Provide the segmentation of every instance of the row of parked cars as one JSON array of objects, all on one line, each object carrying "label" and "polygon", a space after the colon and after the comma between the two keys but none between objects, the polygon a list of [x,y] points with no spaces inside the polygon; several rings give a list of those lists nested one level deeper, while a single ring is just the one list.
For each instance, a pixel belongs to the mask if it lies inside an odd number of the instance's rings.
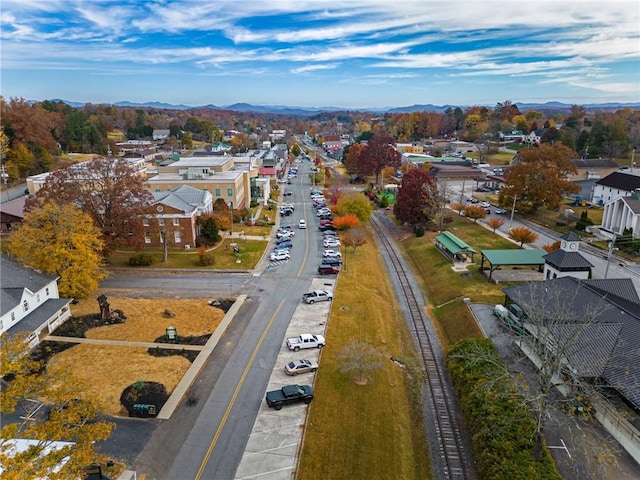
[{"label": "row of parked cars", "polygon": [[318,273],[322,275],[332,275],[338,273],[342,262],[340,250],[341,244],[333,222],[333,213],[326,203],[326,199],[319,190],[312,189],[311,196],[316,212],[316,216],[319,220],[319,229],[322,233],[322,242],[323,251],[322,262],[318,268]]}]

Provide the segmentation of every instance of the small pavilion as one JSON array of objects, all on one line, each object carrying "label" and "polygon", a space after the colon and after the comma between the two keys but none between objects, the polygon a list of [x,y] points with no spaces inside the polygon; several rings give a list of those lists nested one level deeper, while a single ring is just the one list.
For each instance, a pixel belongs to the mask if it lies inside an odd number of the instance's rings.
[{"label": "small pavilion", "polygon": [[[493,272],[501,266],[517,266],[538,267],[538,272],[542,273],[545,262],[544,256],[548,253],[543,249],[506,249],[504,250],[481,250],[481,258],[480,271],[482,272],[486,269],[485,260],[488,262],[489,268],[488,280],[492,280]],[[522,278],[521,281],[531,280],[528,278]]]},{"label": "small pavilion", "polygon": [[450,232],[445,231],[435,238],[436,246],[446,257],[455,262],[458,261],[465,262],[469,256],[472,262],[477,251],[468,245],[463,241]]}]

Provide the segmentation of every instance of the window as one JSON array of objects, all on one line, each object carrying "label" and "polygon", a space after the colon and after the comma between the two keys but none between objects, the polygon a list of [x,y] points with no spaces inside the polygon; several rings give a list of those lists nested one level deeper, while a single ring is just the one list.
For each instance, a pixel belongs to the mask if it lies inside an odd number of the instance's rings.
[{"label": "window", "polygon": [[15,312],[11,312],[10,317],[12,325],[15,321]]},{"label": "window", "polygon": [[228,190],[227,188],[227,196],[232,197],[233,193],[233,189],[229,188]]},{"label": "window", "polygon": [[220,189],[218,188],[216,189],[215,190],[215,195],[216,197],[220,197]]},{"label": "window", "polygon": [[151,236],[149,232],[146,232],[145,235],[145,243],[149,244],[150,242],[151,244]]},{"label": "window", "polygon": [[173,218],[173,226],[179,226],[179,218]]},{"label": "window", "polygon": [[164,220],[164,218],[159,218],[158,220],[158,224],[159,226],[163,226],[165,225]]},{"label": "window", "polygon": [[36,296],[37,303],[40,303],[40,295],[39,292]]},{"label": "window", "polygon": [[29,310],[29,302],[26,300],[24,300],[23,305],[23,311],[26,312]]},{"label": "window", "polygon": [[49,287],[46,287],[45,291],[47,296],[49,296],[50,292],[49,294]]},{"label": "window", "polygon": [[174,231],[174,242],[177,243],[181,243],[181,235],[180,231]]},{"label": "window", "polygon": [[146,218],[144,219],[143,220],[143,225],[145,226],[149,226],[149,220],[150,219]]}]

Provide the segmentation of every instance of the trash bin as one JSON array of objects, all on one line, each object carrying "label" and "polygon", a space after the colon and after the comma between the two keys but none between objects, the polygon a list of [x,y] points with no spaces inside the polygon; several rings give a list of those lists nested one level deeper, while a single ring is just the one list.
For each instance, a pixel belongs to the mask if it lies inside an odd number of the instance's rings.
[{"label": "trash bin", "polygon": [[157,414],[155,405],[145,404],[134,404],[130,412],[130,416],[140,417],[144,418],[155,417]]}]

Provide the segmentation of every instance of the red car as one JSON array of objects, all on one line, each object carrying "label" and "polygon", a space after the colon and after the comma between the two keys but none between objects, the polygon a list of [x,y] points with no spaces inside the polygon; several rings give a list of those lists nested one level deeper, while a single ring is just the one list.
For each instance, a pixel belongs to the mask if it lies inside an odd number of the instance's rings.
[{"label": "red car", "polygon": [[321,275],[330,275],[339,273],[339,268],[335,267],[337,266],[323,264],[318,267],[318,273]]}]

